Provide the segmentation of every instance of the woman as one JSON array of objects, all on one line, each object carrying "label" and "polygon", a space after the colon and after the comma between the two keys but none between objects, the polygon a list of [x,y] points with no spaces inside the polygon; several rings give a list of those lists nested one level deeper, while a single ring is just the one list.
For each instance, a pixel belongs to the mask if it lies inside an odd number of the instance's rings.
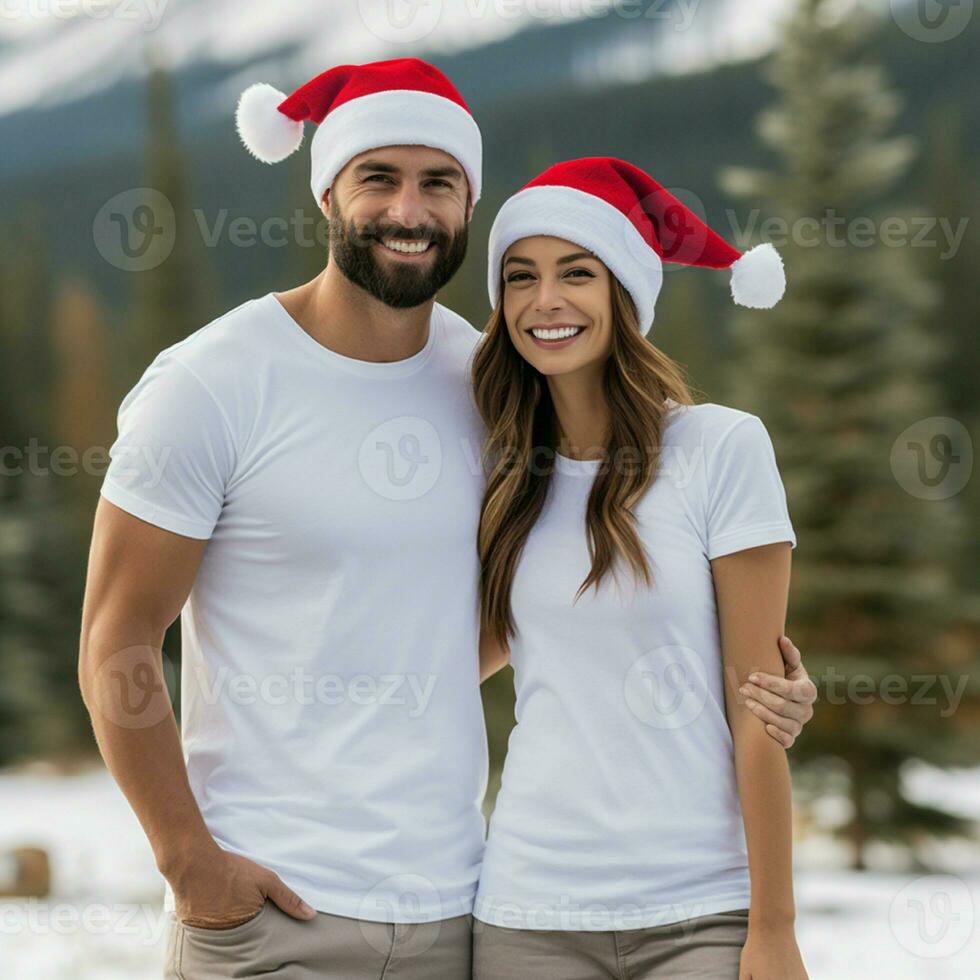
[{"label": "woman", "polygon": [[487,484],[481,520],[483,672],[487,676],[510,658],[515,670],[516,718],[490,828],[475,913],[475,980],[681,977],[798,980],[806,976],[793,931],[790,786],[785,753],[745,707],[739,691],[756,669],[778,673],[794,534],[767,430],[756,416],[715,404],[695,405],[677,367],[646,340],[665,261],[731,270],[733,297],[745,306],[772,306],[785,288],[781,260],[768,244],[741,256],[640,169],[615,158],[589,158],[554,165],[505,203],[490,233],[489,287],[494,309],[473,363],[475,398],[487,428]]}]

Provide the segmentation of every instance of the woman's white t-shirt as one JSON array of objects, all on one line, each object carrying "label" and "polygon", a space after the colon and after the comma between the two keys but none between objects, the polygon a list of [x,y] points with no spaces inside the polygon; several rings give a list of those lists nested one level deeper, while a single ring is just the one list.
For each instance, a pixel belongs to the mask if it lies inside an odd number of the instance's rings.
[{"label": "woman's white t-shirt", "polygon": [[515,718],[483,863],[475,913],[482,922],[522,929],[606,930],[651,927],[711,913],[749,907],[750,893],[746,846],[734,770],[732,739],[726,718],[719,630],[710,560],[737,551],[783,540],[797,545],[770,437],[759,417],[717,404],[673,407],[665,423],[659,474],[635,509],[638,531],[650,561],[654,587],[639,586],[623,564],[618,585],[610,576],[572,602],[590,567],[584,511],[599,462],[558,457],[544,510],[529,536],[515,574],[511,601],[519,636],[510,643],[517,696]]}]

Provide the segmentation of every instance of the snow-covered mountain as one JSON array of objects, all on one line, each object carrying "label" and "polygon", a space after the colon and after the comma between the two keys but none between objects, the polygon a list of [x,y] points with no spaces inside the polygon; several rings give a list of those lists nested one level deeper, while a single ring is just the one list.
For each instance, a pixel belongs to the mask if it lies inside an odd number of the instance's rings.
[{"label": "snow-covered mountain", "polygon": [[287,91],[334,64],[413,55],[428,57],[449,73],[469,103],[480,107],[527,93],[536,95],[562,88],[597,87],[752,57],[771,47],[789,0],[754,0],[750,6],[733,0],[331,0],[319,3],[308,0],[26,0],[2,0],[0,18],[0,176],[15,177],[61,162],[66,154],[75,161],[125,153],[141,138],[143,79],[151,62],[166,64],[176,79],[180,128],[189,136],[212,123],[227,124],[240,91],[253,81],[267,81]]},{"label": "snow-covered mountain", "polygon": [[446,57],[498,42],[524,31],[546,32],[575,26],[588,28],[565,45],[568,64],[585,78],[627,78],[704,66],[706,62],[754,55],[769,45],[786,0],[754,0],[751,6],[731,0],[499,0],[298,0],[269,2],[227,0],[4,0],[0,21],[0,114],[73,100],[145,73],[147,47],[152,47],[176,71],[207,63],[253,74],[262,66],[289,85],[334,64],[422,53]]}]

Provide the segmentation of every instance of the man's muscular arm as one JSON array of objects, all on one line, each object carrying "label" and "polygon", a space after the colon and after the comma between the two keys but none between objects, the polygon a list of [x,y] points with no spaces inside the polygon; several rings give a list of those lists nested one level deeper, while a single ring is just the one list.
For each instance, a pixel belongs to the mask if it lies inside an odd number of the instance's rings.
[{"label": "man's muscular arm", "polygon": [[103,758],[135,812],[147,836],[159,868],[174,890],[177,916],[188,925],[225,929],[254,917],[268,897],[285,912],[302,920],[316,914],[273,873],[253,862],[222,850],[209,833],[190,787],[176,723],[163,674],[161,650],[166,629],[177,618],[192,586],[208,541],[176,534],[147,523],[101,498],[95,516],[82,618],[79,660],[79,684]]}]

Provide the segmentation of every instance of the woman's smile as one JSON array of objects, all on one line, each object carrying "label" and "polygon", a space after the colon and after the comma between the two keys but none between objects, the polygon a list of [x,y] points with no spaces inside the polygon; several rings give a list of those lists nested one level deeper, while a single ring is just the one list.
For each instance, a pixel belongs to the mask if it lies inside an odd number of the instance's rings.
[{"label": "woman's smile", "polygon": [[533,325],[526,331],[536,345],[545,349],[559,349],[570,345],[587,329],[584,325],[565,323],[558,323],[548,324],[540,323]]}]

